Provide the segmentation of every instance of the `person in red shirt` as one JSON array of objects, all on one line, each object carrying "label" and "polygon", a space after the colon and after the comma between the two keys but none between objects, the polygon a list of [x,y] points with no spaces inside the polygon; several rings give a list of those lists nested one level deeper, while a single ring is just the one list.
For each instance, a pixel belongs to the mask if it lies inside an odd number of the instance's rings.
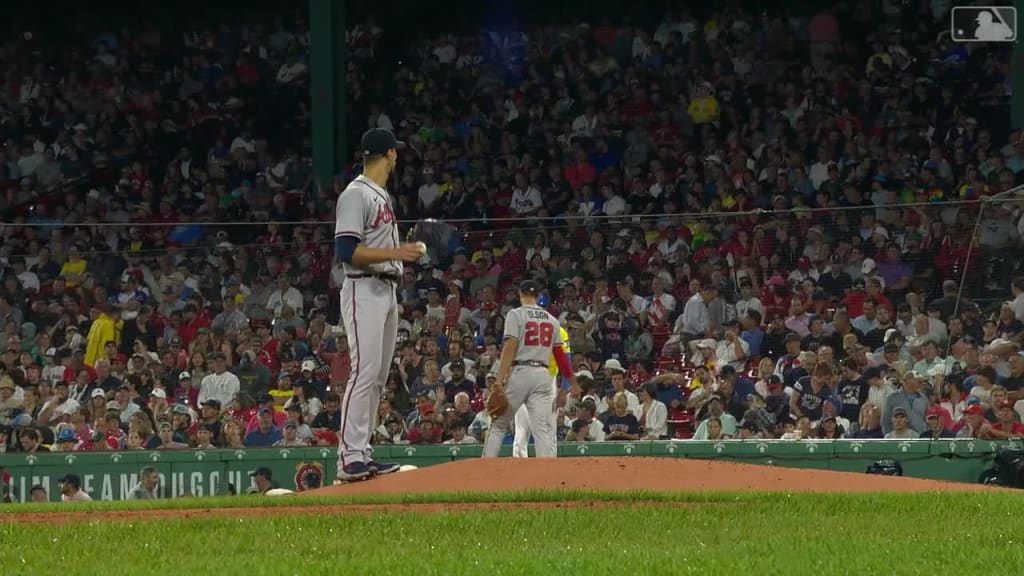
[{"label": "person in red shirt", "polygon": [[104,436],[105,447],[110,450],[118,450],[123,447],[126,435],[120,427],[120,417],[115,414],[111,415],[107,415],[102,419],[105,425]]},{"label": "person in red shirt", "polygon": [[678,140],[679,132],[679,127],[671,120],[670,111],[667,109],[661,109],[658,114],[658,119],[651,131],[655,144],[659,147],[673,147]]},{"label": "person in red shirt", "polygon": [[503,280],[514,281],[521,279],[526,269],[526,252],[518,244],[515,237],[510,237],[506,239],[503,254],[499,261],[504,276]]},{"label": "person in red shirt", "polygon": [[88,383],[91,385],[97,379],[97,374],[93,367],[84,364],[83,360],[84,356],[84,351],[80,350],[76,350],[65,358],[66,363],[64,372],[62,377],[62,381],[70,384],[75,382],[78,378],[80,370],[85,370],[88,374]]},{"label": "person in red shirt", "polygon": [[732,254],[735,260],[739,260],[745,258],[750,258],[753,248],[749,235],[745,230],[738,230],[735,235],[731,238],[729,242],[722,244],[718,249],[719,255],[723,257]]},{"label": "person in red shirt", "polygon": [[935,256],[935,268],[939,271],[943,279],[957,279],[962,275],[969,274],[977,269],[977,252],[970,251],[970,244],[960,236],[948,236],[941,241]]},{"label": "person in red shirt", "polygon": [[[265,393],[256,398],[257,404],[256,406],[257,414],[263,409],[269,410],[273,417],[274,426],[283,429],[284,425],[287,420],[287,414],[284,410],[279,411],[275,409],[275,398],[268,393]],[[259,427],[259,418],[254,418],[250,417],[247,422],[245,433],[246,435]]]},{"label": "person in red shirt", "polygon": [[462,290],[464,285],[461,280],[455,279],[448,282],[448,295],[446,298],[444,306],[445,312],[445,318],[444,325],[446,329],[452,329],[458,327],[461,314],[462,304]]},{"label": "person in red shirt", "polygon": [[992,424],[987,421],[984,416],[985,410],[980,404],[970,404],[963,410],[963,418],[960,424],[960,428],[957,433],[957,438],[990,439],[994,439]]},{"label": "person in red shirt", "polygon": [[1018,421],[1016,412],[1013,410],[1014,402],[1007,400],[1001,400],[996,407],[996,414],[998,421],[991,426],[990,433],[992,437],[997,439],[1012,438],[1019,438],[1024,437],[1024,424]]},{"label": "person in red shirt", "polygon": [[955,431],[955,423],[949,411],[945,408],[938,404],[932,404],[926,411],[926,420],[935,417],[941,421],[943,430],[948,431]]},{"label": "person in red shirt", "polygon": [[566,167],[564,172],[564,176],[573,190],[579,190],[584,184],[596,182],[597,175],[595,167],[587,160],[586,151],[581,147],[577,149],[575,162]]},{"label": "person in red shirt", "polygon": [[624,120],[629,124],[633,124],[639,119],[645,119],[650,117],[652,113],[652,107],[643,89],[639,87],[635,87],[631,98],[620,107],[619,111]]},{"label": "person in red shirt", "polygon": [[877,278],[868,278],[866,282],[859,278],[853,281],[853,290],[842,299],[840,303],[846,306],[846,310],[850,313],[850,318],[856,318],[864,314],[864,302],[869,299],[873,300],[878,305],[886,306],[889,310],[889,314],[896,315],[896,309],[889,297],[882,293],[882,285]]},{"label": "person in red shirt", "polygon": [[423,413],[418,425],[410,429],[407,435],[407,439],[410,444],[436,444],[441,442],[442,436],[442,427],[435,422],[433,410]]},{"label": "person in red shirt", "polygon": [[187,350],[201,328],[209,329],[210,323],[204,314],[200,314],[197,308],[194,304],[189,304],[184,309],[184,320],[178,330],[178,334],[182,342],[182,348]]},{"label": "person in red shirt", "polygon": [[247,55],[241,55],[234,69],[234,74],[241,84],[252,86],[256,85],[259,81],[259,70],[250,60]]},{"label": "person in red shirt", "polygon": [[178,376],[178,384],[174,392],[174,399],[185,402],[189,406],[198,406],[198,402],[199,388],[198,383],[193,383],[191,374],[187,371],[182,371]]},{"label": "person in red shirt", "polygon": [[[895,308],[889,298],[883,294],[881,283],[877,277],[871,277],[866,279],[865,284],[865,288],[866,300],[874,300],[877,306],[883,306],[888,308],[891,316],[895,316]],[[861,304],[863,314],[863,301]]]},{"label": "person in red shirt", "polygon": [[333,246],[330,243],[324,242],[318,245],[310,243],[306,251],[310,259],[306,269],[311,273],[314,278],[321,278],[327,276],[331,268],[333,258],[333,254],[329,252]]},{"label": "person in red shirt", "polygon": [[272,373],[276,373],[280,371],[280,363],[278,357],[279,340],[270,337],[270,323],[265,320],[251,320],[250,325],[256,333],[255,341],[263,342],[262,347],[258,348],[257,357],[258,361],[264,365]]},{"label": "person in red shirt", "polygon": [[89,409],[84,407],[71,414],[70,420],[77,443],[75,447],[75,451],[91,451],[95,440],[94,436],[94,432],[89,422],[89,417],[92,415]]},{"label": "person in red shirt", "polygon": [[845,306],[849,314],[850,318],[855,318],[863,314],[863,306],[868,296],[865,290],[865,283],[863,279],[857,279],[853,281],[852,289],[840,302],[841,305]]},{"label": "person in red shirt", "polygon": [[781,276],[775,275],[769,279],[761,294],[761,300],[767,316],[779,314],[784,316],[788,314],[790,303],[789,289],[785,281]]},{"label": "person in red shirt", "polygon": [[[328,390],[342,390],[347,383],[351,370],[351,357],[347,337],[343,332],[333,332],[331,337],[323,339],[316,350],[316,355],[330,367]],[[333,341],[335,351],[331,351],[330,345]]]}]

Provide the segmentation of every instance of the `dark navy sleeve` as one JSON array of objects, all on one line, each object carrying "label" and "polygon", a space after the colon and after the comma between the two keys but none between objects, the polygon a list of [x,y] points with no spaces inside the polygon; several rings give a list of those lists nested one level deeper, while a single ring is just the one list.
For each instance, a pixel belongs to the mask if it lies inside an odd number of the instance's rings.
[{"label": "dark navy sleeve", "polygon": [[335,236],[335,249],[336,259],[341,262],[350,263],[355,249],[359,242],[357,237],[349,235]]}]

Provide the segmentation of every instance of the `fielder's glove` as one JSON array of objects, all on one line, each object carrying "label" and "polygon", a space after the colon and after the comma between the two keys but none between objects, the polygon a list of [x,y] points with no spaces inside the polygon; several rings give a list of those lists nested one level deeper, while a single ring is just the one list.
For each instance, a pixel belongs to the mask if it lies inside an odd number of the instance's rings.
[{"label": "fielder's glove", "polygon": [[508,400],[503,386],[495,386],[491,391],[488,397],[485,405],[487,412],[491,418],[497,418],[502,416],[508,409]]}]

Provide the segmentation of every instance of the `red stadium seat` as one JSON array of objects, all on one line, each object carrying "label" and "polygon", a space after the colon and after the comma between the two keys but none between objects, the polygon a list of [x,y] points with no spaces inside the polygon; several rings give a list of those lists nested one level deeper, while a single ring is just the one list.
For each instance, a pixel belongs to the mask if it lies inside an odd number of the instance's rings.
[{"label": "red stadium seat", "polygon": [[669,418],[667,422],[670,429],[670,436],[675,439],[688,439],[692,438],[695,431],[695,419],[692,412],[687,410],[678,410],[670,413]]}]

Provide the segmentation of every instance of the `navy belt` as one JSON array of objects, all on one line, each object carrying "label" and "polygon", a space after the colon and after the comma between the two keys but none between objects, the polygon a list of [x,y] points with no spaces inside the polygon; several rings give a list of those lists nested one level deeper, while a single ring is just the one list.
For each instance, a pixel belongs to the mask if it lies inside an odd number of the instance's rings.
[{"label": "navy belt", "polygon": [[363,279],[370,278],[397,283],[401,280],[398,275],[381,273],[367,273],[365,274],[348,274],[346,278],[357,279]]},{"label": "navy belt", "polygon": [[548,363],[543,362],[534,360],[523,360],[521,361],[513,361],[513,366],[525,366],[541,368],[548,368]]}]

